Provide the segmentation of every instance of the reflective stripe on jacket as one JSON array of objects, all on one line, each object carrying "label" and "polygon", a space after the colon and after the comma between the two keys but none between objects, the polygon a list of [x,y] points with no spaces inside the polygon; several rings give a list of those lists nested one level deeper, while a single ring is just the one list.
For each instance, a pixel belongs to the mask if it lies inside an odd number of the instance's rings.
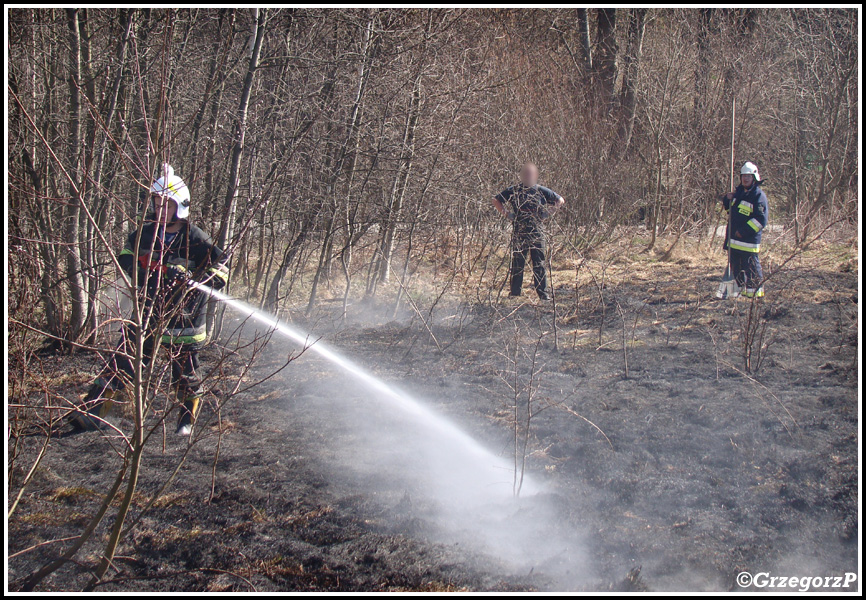
[{"label": "reflective stripe on jacket", "polygon": [[184,272],[197,281],[210,281],[215,276],[226,282],[228,275],[224,254],[200,228],[186,223],[169,242],[163,243],[156,225],[151,223],[144,225],[136,253],[137,230],[128,236],[124,249],[118,255],[118,262],[131,278],[138,268],[138,285],[144,292],[148,304],[160,308],[154,311],[152,322],[158,322],[163,315],[168,318],[161,335],[162,343],[188,344],[204,342],[206,338],[205,307],[207,298],[205,294],[194,290],[172,290],[165,272],[170,267]]},{"label": "reflective stripe on jacket", "polygon": [[750,190],[745,190],[742,185],[737,187],[732,201],[724,200],[725,208],[731,212],[730,227],[728,234],[728,240],[731,248],[748,252],[759,252],[762,237],[762,233],[768,222],[768,203],[766,195],[757,183]]}]

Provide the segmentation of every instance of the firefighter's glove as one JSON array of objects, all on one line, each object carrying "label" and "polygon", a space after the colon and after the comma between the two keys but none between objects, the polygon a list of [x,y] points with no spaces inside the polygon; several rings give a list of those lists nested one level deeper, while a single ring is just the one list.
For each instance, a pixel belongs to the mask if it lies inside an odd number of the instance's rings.
[{"label": "firefighter's glove", "polygon": [[166,286],[173,287],[178,287],[186,284],[189,276],[186,270],[176,266],[170,265],[166,267],[164,278]]},{"label": "firefighter's glove", "polygon": [[218,275],[212,275],[207,283],[211,288],[218,291],[225,287],[226,283],[227,283],[225,278]]}]

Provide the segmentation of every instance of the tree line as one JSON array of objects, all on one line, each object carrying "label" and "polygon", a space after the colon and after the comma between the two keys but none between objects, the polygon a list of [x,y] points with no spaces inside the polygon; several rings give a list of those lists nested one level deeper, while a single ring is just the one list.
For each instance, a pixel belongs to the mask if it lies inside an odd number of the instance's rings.
[{"label": "tree line", "polygon": [[757,162],[767,183],[773,220],[788,226],[799,244],[829,220],[856,221],[858,189],[858,12],[853,9],[372,9],[146,9],[9,9],[7,88],[9,311],[13,319],[44,332],[60,347],[92,344],[105,319],[105,291],[116,279],[111,255],[138,223],[159,165],[168,161],[192,188],[192,218],[231,253],[232,290],[277,312],[289,301],[315,308],[326,284],[347,304],[351,295],[375,297],[387,289],[402,289],[413,270],[426,263],[449,278],[479,271],[490,253],[501,251],[502,225],[490,207],[490,196],[513,182],[521,162],[533,161],[541,168],[541,180],[568,199],[555,232],[576,249],[600,246],[624,224],[643,224],[649,232],[648,248],[669,252],[685,236],[702,235],[719,217],[711,200],[730,186],[731,102],[736,98],[736,158]]}]

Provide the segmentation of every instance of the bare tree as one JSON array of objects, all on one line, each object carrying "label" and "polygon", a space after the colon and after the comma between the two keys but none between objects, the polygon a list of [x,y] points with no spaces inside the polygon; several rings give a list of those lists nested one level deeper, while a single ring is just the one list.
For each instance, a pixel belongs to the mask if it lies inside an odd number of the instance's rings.
[{"label": "bare tree", "polygon": [[597,9],[598,48],[598,59],[595,66],[599,76],[599,89],[602,102],[602,106],[609,107],[613,104],[615,86],[617,75],[617,57],[618,47],[616,39],[617,9],[612,8]]},{"label": "bare tree", "polygon": [[69,33],[68,37],[69,51],[68,73],[67,77],[69,97],[68,167],[66,171],[69,189],[65,217],[65,234],[66,275],[70,291],[72,312],[69,325],[72,341],[77,341],[84,329],[87,310],[87,299],[83,276],[83,268],[81,254],[79,221],[82,201],[80,171],[81,137],[80,91],[81,79],[81,40],[79,28],[79,9],[66,9]]}]

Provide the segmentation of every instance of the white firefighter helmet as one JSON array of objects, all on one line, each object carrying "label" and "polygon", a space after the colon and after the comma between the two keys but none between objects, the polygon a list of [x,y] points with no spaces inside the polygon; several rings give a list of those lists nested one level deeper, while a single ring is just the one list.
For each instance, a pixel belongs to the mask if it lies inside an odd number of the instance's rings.
[{"label": "white firefighter helmet", "polygon": [[754,176],[755,183],[759,183],[761,180],[759,173],[758,168],[754,163],[749,161],[745,162],[740,171],[740,175],[745,175],[749,174]]},{"label": "white firefighter helmet", "polygon": [[151,187],[151,193],[169,198],[174,201],[177,206],[176,215],[176,219],[185,219],[189,216],[190,198],[190,192],[188,187],[182,179],[174,173],[174,169],[166,162],[162,167],[162,171],[163,175],[154,181]]}]

